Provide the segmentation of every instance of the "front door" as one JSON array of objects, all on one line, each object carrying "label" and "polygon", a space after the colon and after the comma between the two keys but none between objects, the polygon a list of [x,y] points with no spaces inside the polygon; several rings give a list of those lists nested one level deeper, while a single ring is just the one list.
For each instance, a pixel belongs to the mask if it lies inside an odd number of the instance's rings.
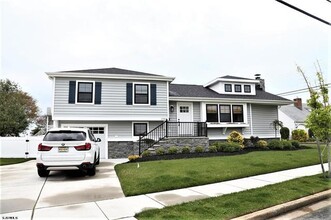
[{"label": "front door", "polygon": [[178,122],[181,122],[178,125],[178,135],[181,136],[190,136],[194,134],[193,118],[193,103],[187,102],[180,102],[178,103],[177,104],[178,108],[177,109],[177,118]]}]

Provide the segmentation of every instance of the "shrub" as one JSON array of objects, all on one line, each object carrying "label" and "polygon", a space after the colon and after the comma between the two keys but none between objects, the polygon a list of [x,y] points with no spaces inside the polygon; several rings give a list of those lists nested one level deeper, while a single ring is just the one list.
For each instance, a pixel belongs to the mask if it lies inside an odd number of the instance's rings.
[{"label": "shrub", "polygon": [[227,142],[221,142],[217,141],[219,142],[215,142],[211,145],[215,146],[218,152],[222,152],[224,147],[226,143]]},{"label": "shrub", "polygon": [[157,148],[155,152],[156,152],[156,155],[161,155],[165,154],[165,151],[163,147],[158,147],[160,148]]},{"label": "shrub", "polygon": [[280,129],[281,139],[286,140],[290,139],[289,138],[290,132],[288,128],[287,127],[283,127]]},{"label": "shrub", "polygon": [[295,129],[297,130],[293,130],[292,133],[292,139],[295,140],[299,141],[300,142],[306,142],[308,139],[308,135],[306,131],[302,129]]},{"label": "shrub", "polygon": [[230,143],[239,143],[237,144],[243,145],[244,139],[244,138],[240,133],[236,131],[232,131],[227,138],[227,141]]},{"label": "shrub", "polygon": [[293,149],[292,144],[290,141],[286,140],[281,140],[283,141],[279,141],[282,143],[283,147],[283,149],[284,149],[288,150]]},{"label": "shrub", "polygon": [[189,146],[185,146],[181,149],[181,153],[186,153],[184,154],[190,153],[191,149]]},{"label": "shrub", "polygon": [[208,147],[208,151],[211,152],[217,152],[217,147],[213,145],[212,145]]},{"label": "shrub", "polygon": [[263,149],[267,149],[268,147],[268,143],[267,142],[263,140],[259,140],[256,144],[257,147]]},{"label": "shrub", "polygon": [[223,152],[235,152],[239,151],[243,149],[243,146],[238,143],[233,142],[231,143],[227,143],[224,145]]},{"label": "shrub", "polygon": [[268,147],[271,149],[278,150],[282,150],[283,148],[283,143],[279,140],[272,140],[268,143]]},{"label": "shrub", "polygon": [[173,146],[169,148],[168,151],[169,154],[177,154],[178,152],[178,148],[175,146]]},{"label": "shrub", "polygon": [[195,147],[195,152],[198,153],[203,153],[204,152],[204,148],[202,146],[199,146]]},{"label": "shrub", "polygon": [[250,139],[250,140],[253,145],[253,146],[257,146],[257,142],[260,140],[258,136],[254,137],[255,136],[251,136]]},{"label": "shrub", "polygon": [[291,140],[291,145],[292,143],[293,148],[298,148],[296,149],[300,148],[300,143],[299,142],[295,140]]},{"label": "shrub", "polygon": [[130,162],[132,162],[138,159],[139,157],[139,155],[129,155],[128,158]]},{"label": "shrub", "polygon": [[143,157],[147,157],[151,155],[151,152],[149,150],[145,150],[142,154],[141,156]]}]

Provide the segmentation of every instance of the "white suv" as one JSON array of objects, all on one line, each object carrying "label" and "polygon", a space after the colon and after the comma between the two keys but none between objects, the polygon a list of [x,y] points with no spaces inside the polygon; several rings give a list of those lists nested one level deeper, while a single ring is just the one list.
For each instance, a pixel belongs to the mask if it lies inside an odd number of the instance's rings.
[{"label": "white suv", "polygon": [[42,143],[39,144],[36,162],[39,177],[46,177],[51,170],[82,170],[91,176],[95,175],[96,169],[96,165],[98,165],[100,161],[100,149],[97,143],[101,141],[100,138],[96,139],[89,129],[71,128],[66,129],[56,128],[58,129],[53,129],[47,132],[43,139]]}]

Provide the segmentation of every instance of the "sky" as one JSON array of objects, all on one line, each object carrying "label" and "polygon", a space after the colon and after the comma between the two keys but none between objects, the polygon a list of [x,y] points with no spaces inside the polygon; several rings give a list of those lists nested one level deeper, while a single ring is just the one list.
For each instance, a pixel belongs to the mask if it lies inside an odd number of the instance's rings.
[{"label": "sky", "polygon": [[[21,88],[37,100],[38,105],[43,113],[52,105],[52,84],[44,72],[114,67],[162,75],[176,77],[174,83],[196,84],[203,85],[217,77],[228,75],[250,78],[254,78],[254,74],[259,74],[266,80],[266,91],[276,94],[306,88],[305,82],[296,69],[296,65],[300,65],[314,86],[316,82],[316,64],[318,60],[327,83],[331,82],[331,27],[285,6],[273,0],[203,0],[199,1],[169,0],[124,0],[120,1],[102,0],[0,0],[1,12],[1,65],[0,79],[7,78],[19,84]],[[325,0],[287,0],[285,1],[331,23],[331,3]],[[301,97],[305,101],[308,97],[308,92],[284,97],[290,99]]]}]

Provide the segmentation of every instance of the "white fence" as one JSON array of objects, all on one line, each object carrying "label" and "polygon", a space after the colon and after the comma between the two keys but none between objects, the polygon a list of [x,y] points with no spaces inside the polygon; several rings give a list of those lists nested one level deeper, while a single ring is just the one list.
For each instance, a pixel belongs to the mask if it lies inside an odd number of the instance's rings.
[{"label": "white fence", "polygon": [[3,158],[35,158],[37,153],[37,149],[40,142],[41,143],[43,136],[31,136],[27,137],[0,137],[0,157]]}]

